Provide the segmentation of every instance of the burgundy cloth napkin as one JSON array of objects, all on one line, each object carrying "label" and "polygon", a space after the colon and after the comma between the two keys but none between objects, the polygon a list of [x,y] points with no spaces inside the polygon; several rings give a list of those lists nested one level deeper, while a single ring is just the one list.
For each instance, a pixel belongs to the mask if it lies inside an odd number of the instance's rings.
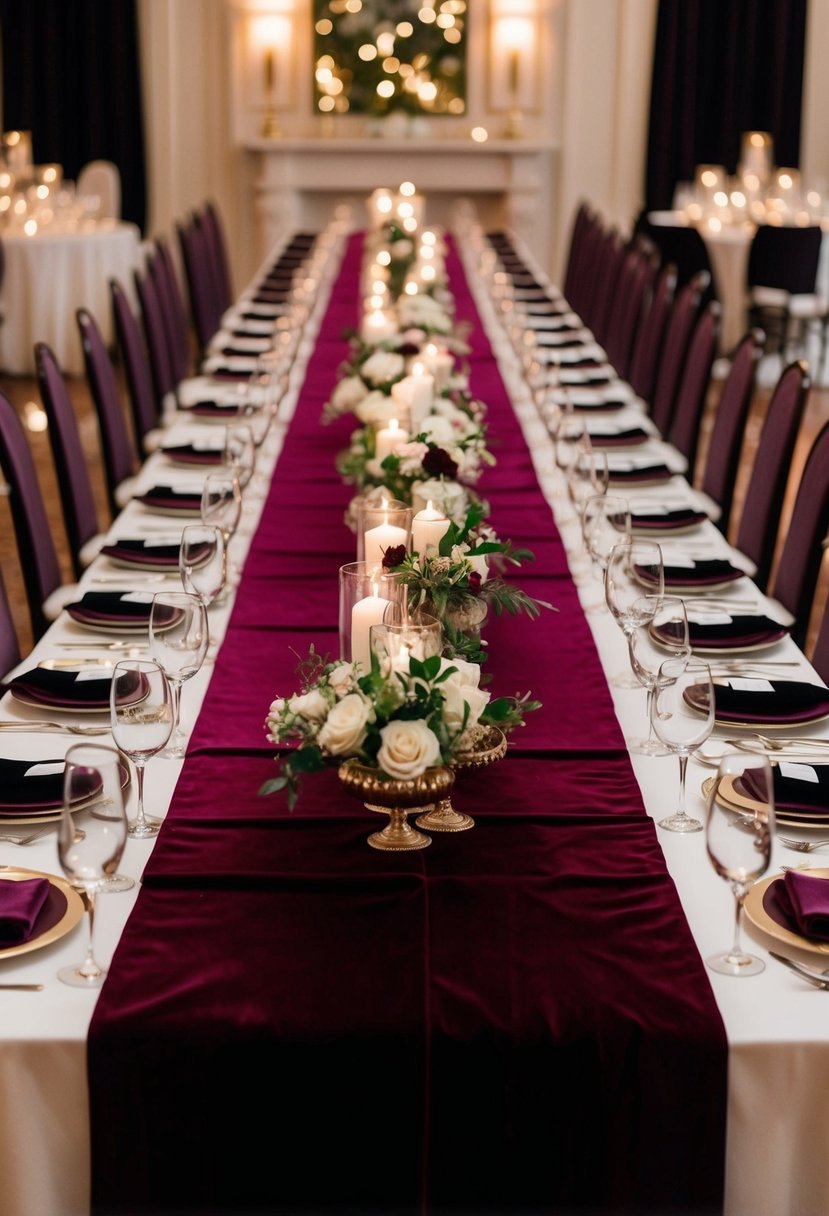
[{"label": "burgundy cloth napkin", "polygon": [[665,512],[653,512],[643,511],[632,513],[631,524],[634,529],[645,530],[664,531],[669,532],[680,528],[684,529],[703,522],[708,518],[704,512],[690,508],[683,508]]},{"label": "burgundy cloth napkin", "polygon": [[178,567],[180,544],[161,545],[149,543],[142,539],[120,539],[113,543],[103,546],[101,550],[102,554],[118,561],[134,563],[138,565],[150,565],[162,567]]},{"label": "burgundy cloth napkin", "polygon": [[803,936],[812,940],[829,941],[829,880],[816,877],[802,871],[789,870],[774,885],[777,904],[788,920],[790,926]]},{"label": "burgundy cloth napkin", "polygon": [[[112,675],[110,671],[99,678],[79,678],[79,672],[73,671],[34,668],[11,680],[10,688],[13,694],[25,700],[35,700],[46,707],[99,709],[105,712],[109,710]],[[147,687],[146,678],[138,672],[130,672],[122,683],[123,691],[120,703],[129,704],[140,699],[146,692]]]},{"label": "burgundy cloth napkin", "polygon": [[[153,602],[135,601],[124,597],[133,593],[123,592],[86,592],[80,601],[67,605],[67,611],[72,618],[83,624],[139,626],[143,624],[148,625]],[[165,609],[160,619],[168,621],[171,626],[180,615],[182,610],[170,607]]]},{"label": "burgundy cloth napkin", "polygon": [[642,427],[633,427],[613,432],[589,432],[589,437],[594,447],[602,448],[609,447],[632,446],[648,440],[649,435]]},{"label": "burgundy cloth napkin", "polygon": [[189,513],[200,514],[201,508],[201,493],[196,491],[190,492],[183,492],[175,491],[172,487],[163,485],[156,485],[146,492],[135,496],[135,500],[150,508],[174,509]]},{"label": "burgundy cloth napkin", "polygon": [[219,447],[198,447],[191,444],[180,444],[162,447],[162,452],[169,459],[178,463],[202,465],[207,464],[218,464],[223,462],[223,449]]},{"label": "burgundy cloth napkin", "polygon": [[[761,724],[765,722],[769,723],[810,721],[829,713],[829,690],[817,685],[798,681],[775,680],[759,683],[757,689],[735,688],[731,685],[715,685],[716,717],[724,721],[746,721]],[[763,685],[771,684],[771,691],[764,691]]]},{"label": "burgundy cloth napkin", "polygon": [[[804,764],[790,767],[803,768],[803,777],[797,777],[788,772],[784,773],[778,765],[772,769],[773,792],[776,810],[812,814],[819,813],[824,817],[829,811],[829,768],[822,765]],[[762,783],[751,770],[747,770],[735,783],[735,789],[753,799],[763,799]]]},{"label": "burgundy cloth napkin", "polygon": [[611,382],[611,378],[608,374],[604,373],[586,376],[582,375],[577,376],[568,376],[566,370],[563,370],[558,377],[558,382],[561,386],[576,387],[591,387],[608,386]]},{"label": "burgundy cloth napkin", "polygon": [[611,469],[609,475],[610,484],[638,484],[669,480],[673,475],[672,471],[663,462],[654,465],[640,466],[629,469]]},{"label": "burgundy cloth napkin", "polygon": [[25,943],[33,934],[38,916],[47,899],[50,885],[45,878],[24,879],[26,880],[0,882],[0,947],[4,948]]},{"label": "burgundy cloth napkin", "polygon": [[202,400],[190,406],[181,406],[182,411],[201,417],[218,417],[232,419],[239,416],[239,406],[235,404],[225,404],[210,400]]},{"label": "burgundy cloth napkin", "polygon": [[17,811],[22,807],[34,809],[53,808],[61,805],[63,794],[63,770],[58,772],[27,775],[34,767],[63,764],[63,758],[41,760],[0,758],[0,808]]},{"label": "burgundy cloth napkin", "polygon": [[[629,403],[621,399],[607,398],[599,400],[600,401],[580,399],[574,394],[571,401],[574,412],[609,412],[623,409]],[[595,383],[608,383],[605,381],[598,381]],[[589,387],[589,382],[582,387]]]},{"label": "burgundy cloth napkin", "polygon": [[786,627],[762,614],[754,615],[741,614],[732,616],[729,622],[705,624],[689,619],[689,637],[692,648],[711,649],[757,645],[782,639],[789,632]]},{"label": "burgundy cloth napkin", "polygon": [[695,561],[692,567],[686,566],[675,566],[668,564],[664,566],[664,580],[666,586],[690,587],[716,585],[737,580],[745,576],[745,571],[732,565],[727,559],[705,559]]}]

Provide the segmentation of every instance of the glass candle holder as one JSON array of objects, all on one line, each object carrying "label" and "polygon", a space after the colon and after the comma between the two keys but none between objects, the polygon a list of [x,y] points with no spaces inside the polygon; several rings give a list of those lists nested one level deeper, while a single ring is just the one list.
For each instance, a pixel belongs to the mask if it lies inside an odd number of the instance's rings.
[{"label": "glass candle holder", "polygon": [[360,664],[364,672],[369,672],[371,663],[370,630],[372,625],[398,621],[405,606],[406,588],[397,574],[383,571],[381,567],[370,565],[363,560],[341,565],[339,573],[339,654],[341,659]]},{"label": "glass candle holder", "polygon": [[[381,672],[387,674],[392,671],[409,672],[409,659],[413,657],[421,661],[443,653],[443,631],[439,619],[424,613],[396,622],[388,621],[370,626],[370,649],[377,657]],[[392,611],[389,616],[397,615]]]},{"label": "glass candle holder", "polygon": [[412,518],[412,507],[398,500],[390,499],[378,502],[361,502],[357,508],[357,560],[373,568],[381,569],[384,554],[387,549],[403,546],[408,553],[411,546]]}]

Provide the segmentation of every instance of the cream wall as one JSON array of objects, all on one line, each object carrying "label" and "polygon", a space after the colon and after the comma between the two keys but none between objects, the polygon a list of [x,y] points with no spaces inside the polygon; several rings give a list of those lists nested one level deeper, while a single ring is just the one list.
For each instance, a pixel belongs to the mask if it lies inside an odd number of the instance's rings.
[{"label": "cream wall", "polygon": [[[542,25],[541,114],[532,120],[536,128],[553,139],[556,149],[548,188],[554,234],[552,263],[546,268],[559,278],[575,206],[585,197],[609,220],[627,231],[643,200],[651,56],[658,0],[537,0]],[[148,235],[173,235],[175,220],[208,197],[215,199],[226,222],[238,288],[250,277],[260,260],[252,202],[249,157],[233,143],[231,52],[235,0],[138,0],[143,66],[148,188]],[[810,0],[802,150],[803,176],[829,178],[829,78],[822,67],[829,41],[829,0]],[[306,44],[310,45],[310,0],[297,0],[297,11],[304,15]],[[473,73],[476,106],[481,104],[483,71]],[[484,0],[472,0],[471,16],[480,22]],[[478,25],[474,45],[483,48]]]}]

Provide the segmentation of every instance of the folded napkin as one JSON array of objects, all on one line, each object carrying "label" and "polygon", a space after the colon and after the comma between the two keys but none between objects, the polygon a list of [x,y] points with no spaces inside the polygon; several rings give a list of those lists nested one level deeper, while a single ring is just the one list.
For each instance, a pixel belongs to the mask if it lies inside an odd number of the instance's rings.
[{"label": "folded napkin", "polygon": [[286,302],[290,294],[290,290],[287,288],[271,291],[258,288],[252,297],[253,303],[260,303],[277,304]]},{"label": "folded napkin", "polygon": [[609,473],[610,484],[641,484],[669,480],[673,475],[672,471],[663,463],[623,469],[610,468]]},{"label": "folded napkin", "polygon": [[571,404],[574,412],[592,411],[605,412],[618,410],[624,408],[627,403],[624,399],[598,395],[589,397],[574,393],[571,397]]},{"label": "folded napkin", "polygon": [[752,646],[779,640],[787,635],[789,629],[763,614],[752,615],[746,614],[733,615],[728,621],[719,621],[708,623],[690,619],[689,613],[689,639],[693,649],[726,649],[738,646]]},{"label": "folded napkin", "polygon": [[594,447],[601,448],[632,446],[646,441],[651,437],[642,427],[632,427],[612,432],[589,432],[589,438]]},{"label": "folded napkin", "polygon": [[[80,671],[34,668],[13,679],[9,686],[12,694],[25,702],[35,702],[46,707],[58,709],[70,709],[75,708],[109,710],[112,672],[104,669],[97,671],[93,668]],[[137,672],[131,672],[122,684],[123,689],[122,704],[130,704],[140,700],[146,695],[147,687],[146,678]]]},{"label": "folded napkin", "polygon": [[558,378],[558,383],[563,386],[571,386],[575,387],[580,386],[588,387],[607,386],[611,385],[611,377],[605,373],[594,375],[586,373],[568,375],[567,371],[562,371]]},{"label": "folded napkin", "polygon": [[797,680],[771,680],[733,677],[730,681],[715,684],[716,719],[725,722],[749,722],[759,724],[799,723],[813,721],[829,714],[829,690],[819,685]]},{"label": "folded napkin", "polygon": [[811,875],[803,871],[789,870],[773,884],[777,906],[788,920],[790,928],[809,939],[819,941],[829,941],[829,880]]},{"label": "folded napkin", "polygon": [[706,513],[689,507],[672,510],[634,511],[631,515],[631,525],[633,529],[661,531],[669,531],[688,528],[703,522],[707,519]]},{"label": "folded napkin", "polygon": [[[776,811],[815,814],[825,817],[829,812],[829,766],[789,762],[776,765],[772,770],[772,778]],[[750,768],[734,784],[735,790],[753,799],[761,799],[763,795],[761,783]]]},{"label": "folded napkin", "polygon": [[705,587],[735,581],[745,576],[745,571],[732,565],[727,559],[705,559],[695,561],[687,565],[673,565],[669,563],[664,566],[664,580],[666,586],[687,587]]},{"label": "folded napkin", "polygon": [[[131,629],[147,628],[153,601],[152,594],[113,591],[115,592],[86,592],[80,601],[67,605],[66,610],[73,619],[85,625],[120,627]],[[169,628],[181,617],[182,609],[164,606],[158,620]]]},{"label": "folded napkin", "polygon": [[38,761],[0,758],[0,810],[18,812],[22,809],[52,809],[61,805],[63,794],[64,759]]},{"label": "folded napkin", "polygon": [[31,938],[35,930],[38,917],[48,898],[50,885],[46,878],[33,878],[21,880],[8,880],[0,882],[0,948],[5,948],[25,943]]},{"label": "folded napkin", "polygon": [[162,446],[162,452],[167,458],[177,463],[202,465],[223,463],[223,449],[219,447],[210,447],[185,443],[176,445]]},{"label": "folded napkin", "polygon": [[184,491],[177,491],[172,486],[156,485],[146,492],[135,496],[135,500],[150,508],[161,509],[169,509],[196,514],[200,514],[201,506],[201,494],[200,490]]},{"label": "folded napkin", "polygon": [[202,400],[189,405],[181,405],[181,409],[198,417],[217,418],[232,420],[239,416],[239,402],[220,402],[213,400]]},{"label": "folded napkin", "polygon": [[142,539],[120,539],[110,544],[104,545],[101,550],[101,554],[119,562],[124,562],[141,566],[166,567],[178,568],[180,543],[159,543]]}]

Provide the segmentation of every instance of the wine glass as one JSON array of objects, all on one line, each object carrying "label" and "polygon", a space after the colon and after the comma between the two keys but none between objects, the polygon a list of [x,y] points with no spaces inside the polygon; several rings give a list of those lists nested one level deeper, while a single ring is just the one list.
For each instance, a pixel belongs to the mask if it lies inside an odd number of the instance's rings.
[{"label": "wine glass", "polygon": [[[613,617],[626,639],[641,625],[647,623],[649,618],[641,614],[661,599],[664,591],[664,571],[661,548],[656,542],[634,538],[629,538],[617,543],[610,551],[604,573],[605,601]],[[638,688],[640,683],[629,669],[624,675],[613,676],[612,683],[618,688]],[[642,601],[645,590],[652,592],[656,598],[650,602]]]},{"label": "wine glass", "polygon": [[559,494],[560,498],[568,493],[570,471],[575,463],[579,450],[579,444],[583,445],[587,438],[586,425],[583,418],[576,416],[568,406],[558,420],[554,438],[554,454],[556,466],[560,475],[562,489]]},{"label": "wine glass", "polygon": [[[71,885],[82,888],[88,919],[88,933],[85,957],[81,963],[64,967],[57,973],[61,981],[72,986],[87,988],[100,988],[107,971],[99,965],[94,956],[95,896],[103,888],[106,877],[115,872],[122,856],[127,836],[127,823],[121,781],[121,763],[116,749],[95,744],[80,743],[68,748],[65,759],[63,797],[57,841],[58,857],[62,869]],[[74,816],[82,803],[87,803],[82,830],[78,831]]]},{"label": "wine glass", "polygon": [[118,662],[114,668],[110,698],[111,723],[113,738],[120,751],[133,761],[137,777],[137,806],[135,818],[129,821],[127,834],[130,838],[141,839],[157,835],[162,820],[146,816],[144,806],[144,771],[149,758],[159,752],[168,743],[173,725],[173,701],[170,685],[164,672],[156,662],[146,659],[126,659]]},{"label": "wine glass", "polygon": [[709,665],[698,657],[670,657],[660,665],[650,705],[651,717],[656,735],[679,760],[679,796],[676,812],[658,821],[658,825],[668,831],[685,833],[700,831],[703,826],[700,821],[688,816],[685,808],[686,774],[688,756],[709,737],[713,729],[715,709],[714,688]]},{"label": "wine glass", "polygon": [[223,532],[226,551],[228,555],[228,574],[235,578],[239,573],[229,562],[229,550],[230,542],[239,524],[242,507],[242,495],[238,478],[229,469],[209,473],[204,479],[201,502],[201,518],[203,523],[218,526]]},{"label": "wine glass", "polygon": [[[190,524],[183,527],[179,555],[179,567],[183,588],[187,592],[198,596],[207,608],[218,598],[224,588],[227,571],[227,562],[224,535],[220,527],[206,524]],[[213,643],[208,637],[208,650]]]},{"label": "wine glass", "polygon": [[589,569],[590,560],[585,533],[584,511],[588,500],[606,493],[609,482],[609,471],[606,452],[594,450],[586,431],[577,445],[575,458],[568,472],[568,492],[579,526],[579,536],[578,553],[574,555],[571,563],[577,582],[582,582]]},{"label": "wine glass", "polygon": [[[584,506],[583,531],[587,551],[591,559],[591,568],[594,572],[598,570],[602,581],[612,547],[630,538],[631,518],[628,500],[619,496],[600,493],[587,499]],[[589,613],[607,608],[603,594],[601,599],[586,606],[585,611]]]},{"label": "wine glass", "polygon": [[149,621],[150,650],[153,659],[163,669],[172,688],[173,704],[173,727],[169,742],[162,754],[168,758],[184,757],[186,737],[180,726],[180,705],[182,684],[199,672],[206,654],[209,634],[206,606],[198,596],[183,592],[159,592],[154,595]]},{"label": "wine glass", "polygon": [[666,746],[655,738],[651,710],[651,703],[660,666],[667,657],[688,657],[691,653],[687,615],[684,600],[675,596],[656,597],[649,594],[642,597],[647,602],[634,608],[635,614],[648,621],[628,636],[629,658],[634,673],[647,692],[648,735],[644,738],[628,739],[628,749],[637,754],[657,756],[669,754]]},{"label": "wine glass", "polygon": [[[726,753],[721,759],[708,795],[706,817],[706,852],[717,874],[731,884],[736,904],[733,942],[729,949],[707,958],[706,963],[715,972],[733,976],[747,976],[759,974],[766,966],[761,959],[744,951],[741,946],[740,927],[743,903],[750,887],[769,867],[775,818],[772,773],[769,758],[761,754]],[[753,802],[753,812],[744,813],[735,831],[734,813],[718,796],[723,782]]]},{"label": "wine glass", "polygon": [[225,427],[223,457],[225,466],[235,475],[239,483],[240,491],[244,491],[252,479],[255,463],[256,451],[250,426],[246,424],[236,424]]}]

